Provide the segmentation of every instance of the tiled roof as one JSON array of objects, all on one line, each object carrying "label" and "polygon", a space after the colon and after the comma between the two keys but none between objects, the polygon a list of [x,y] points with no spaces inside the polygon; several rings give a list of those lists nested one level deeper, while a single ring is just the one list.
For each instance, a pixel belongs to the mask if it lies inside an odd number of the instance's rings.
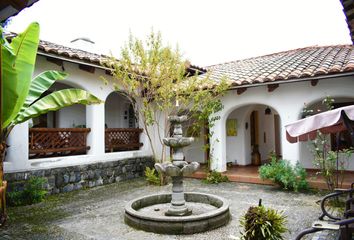
[{"label": "tiled roof", "polygon": [[350,33],[352,42],[354,45],[354,0],[341,0],[342,5],[343,7],[343,11],[346,17],[346,19]]},{"label": "tiled roof", "polygon": [[231,82],[231,86],[238,86],[263,83],[268,84],[273,82],[286,81],[292,79],[300,79],[304,78],[309,79],[323,75],[329,75],[347,73],[354,73],[354,45],[336,45],[338,46],[314,47],[310,47],[292,50],[258,57],[242,60],[225,63],[211,66],[207,68],[211,78],[217,82],[225,75]]},{"label": "tiled roof", "polygon": [[[52,57],[58,57],[70,61],[74,60],[79,62],[83,64],[92,64],[102,68],[107,68],[107,59],[110,57],[106,55],[101,55],[93,53],[78,49],[72,48],[57,44],[47,41],[40,40],[38,49],[40,54],[45,55],[49,55]],[[208,70],[207,69],[197,66],[188,63],[187,69],[190,74],[194,74],[198,72],[199,74],[204,73]]]},{"label": "tiled roof", "polygon": [[68,47],[50,42],[46,41],[40,40],[39,47],[38,46],[39,54],[43,53],[48,54],[54,57],[60,57],[64,59],[71,60],[76,60],[83,63],[88,63],[96,65],[100,67],[104,66],[100,63],[108,57],[108,56],[92,53],[82,50]]}]

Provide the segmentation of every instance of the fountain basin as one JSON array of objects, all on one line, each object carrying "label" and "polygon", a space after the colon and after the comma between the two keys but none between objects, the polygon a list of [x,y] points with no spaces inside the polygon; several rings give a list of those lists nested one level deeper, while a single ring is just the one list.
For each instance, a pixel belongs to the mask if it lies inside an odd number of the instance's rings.
[{"label": "fountain basin", "polygon": [[184,194],[187,206],[192,205],[193,212],[192,215],[186,216],[166,216],[158,212],[162,211],[171,201],[171,194],[159,194],[141,197],[133,200],[128,203],[125,208],[125,223],[132,227],[146,231],[164,234],[191,234],[206,231],[220,227],[227,224],[230,219],[229,205],[228,201],[220,197],[214,195],[194,192],[187,192]]}]

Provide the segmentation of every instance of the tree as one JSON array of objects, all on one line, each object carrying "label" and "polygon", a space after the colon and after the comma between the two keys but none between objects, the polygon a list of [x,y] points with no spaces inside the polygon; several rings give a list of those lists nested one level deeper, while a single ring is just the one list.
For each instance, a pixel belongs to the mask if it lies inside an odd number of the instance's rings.
[{"label": "tree", "polygon": [[[110,66],[115,80],[114,85],[116,90],[125,94],[130,100],[134,108],[136,115],[142,124],[151,146],[153,156],[158,163],[166,160],[165,149],[162,139],[169,135],[170,127],[168,120],[169,115],[179,114],[183,112],[188,114],[191,119],[191,127],[197,132],[207,121],[211,126],[219,117],[210,117],[222,109],[222,105],[219,96],[223,94],[227,88],[226,80],[222,80],[220,83],[216,84],[209,79],[209,75],[198,76],[198,71],[194,74],[189,73],[187,69],[190,67],[190,63],[183,60],[178,48],[173,49],[169,46],[163,46],[160,33],[156,34],[152,32],[144,42],[130,35],[128,43],[121,50],[121,58],[119,61],[113,58],[107,60],[106,64]],[[157,154],[153,141],[155,131],[159,142],[162,146],[161,154]]]},{"label": "tree", "polygon": [[[0,26],[0,34],[1,48],[0,55],[1,63],[0,67],[1,97],[1,124],[0,147],[0,188],[3,184],[3,163],[5,155],[6,145],[6,140],[14,126],[24,122],[31,118],[44,114],[50,111],[55,111],[61,108],[75,104],[93,104],[102,102],[98,98],[83,90],[79,89],[67,89],[54,92],[42,98],[42,95],[55,81],[64,79],[68,74],[56,71],[47,71],[40,74],[32,80],[33,71],[39,42],[39,27],[38,23],[32,23],[24,32],[12,39],[10,44],[6,39]],[[6,205],[4,201],[5,190],[0,197],[0,225],[6,218]]]}]

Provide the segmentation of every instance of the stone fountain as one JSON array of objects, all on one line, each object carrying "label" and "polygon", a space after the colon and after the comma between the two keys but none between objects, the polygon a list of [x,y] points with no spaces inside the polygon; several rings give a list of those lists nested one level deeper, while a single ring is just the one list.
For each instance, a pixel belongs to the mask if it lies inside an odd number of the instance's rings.
[{"label": "stone fountain", "polygon": [[183,137],[182,122],[187,121],[187,116],[170,116],[169,120],[174,127],[173,136],[168,138],[163,139],[164,144],[173,149],[172,159],[172,163],[156,163],[155,167],[159,173],[172,177],[172,194],[157,194],[143,197],[130,201],[125,208],[125,222],[130,226],[147,231],[168,234],[190,234],[210,230],[224,225],[230,220],[229,206],[228,202],[222,198],[211,194],[184,192],[183,183],[183,177],[193,174],[199,167],[199,163],[195,162],[189,163],[184,160],[183,148],[191,144],[194,139],[190,137]]}]

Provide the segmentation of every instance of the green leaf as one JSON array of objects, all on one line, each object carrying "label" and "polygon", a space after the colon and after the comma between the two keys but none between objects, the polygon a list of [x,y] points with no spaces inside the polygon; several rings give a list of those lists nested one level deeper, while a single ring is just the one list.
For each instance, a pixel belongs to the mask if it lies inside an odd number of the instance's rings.
[{"label": "green leaf", "polygon": [[3,58],[1,59],[4,64],[2,64],[2,68],[1,77],[3,81],[2,91],[4,101],[3,102],[3,112],[2,118],[3,122],[2,127],[5,128],[10,124],[17,115],[24,103],[26,97],[28,93],[34,68],[39,40],[39,27],[38,23],[32,23],[25,31],[13,39],[10,45],[13,50],[14,56],[7,50],[3,46],[2,48]]},{"label": "green leaf", "polygon": [[55,111],[60,109],[64,107],[70,106],[74,104],[85,104],[83,105],[91,104],[95,104],[102,103],[102,101],[93,95],[84,90],[78,89],[65,89],[50,94],[37,101],[23,112],[14,120],[14,124],[18,124],[23,122],[29,119],[46,113],[50,111]]},{"label": "green leaf", "polygon": [[1,68],[0,66],[1,74],[1,81],[2,85],[1,88],[1,92],[2,102],[1,100],[2,108],[2,114],[1,118],[2,124],[2,128],[8,127],[4,125],[5,121],[9,122],[8,120],[12,113],[14,105],[18,98],[18,95],[16,91],[17,85],[17,78],[16,71],[13,67],[15,60],[15,56],[13,55],[13,51],[9,51],[9,47],[4,47],[7,45],[1,44],[0,58],[1,62]]},{"label": "green leaf", "polygon": [[65,73],[57,71],[45,71],[40,74],[33,79],[30,86],[29,92],[21,109],[21,112],[25,110],[27,108],[39,98],[40,98],[42,94],[50,88],[55,81],[64,79],[69,75]]},{"label": "green leaf", "polygon": [[2,27],[0,25],[0,42],[1,46],[8,50],[12,55],[14,55],[12,47],[10,45],[6,39],[5,35],[4,37],[4,32]]}]

